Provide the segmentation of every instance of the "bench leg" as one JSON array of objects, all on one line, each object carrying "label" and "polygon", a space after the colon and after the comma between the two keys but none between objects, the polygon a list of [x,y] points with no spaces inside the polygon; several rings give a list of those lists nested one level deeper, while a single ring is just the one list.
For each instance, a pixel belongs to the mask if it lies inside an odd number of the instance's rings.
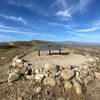
[{"label": "bench leg", "polygon": [[40,50],[38,50],[38,56],[40,56]]},{"label": "bench leg", "polygon": [[51,54],[51,50],[49,50],[49,56]]},{"label": "bench leg", "polygon": [[60,55],[61,54],[61,50],[59,50]]}]

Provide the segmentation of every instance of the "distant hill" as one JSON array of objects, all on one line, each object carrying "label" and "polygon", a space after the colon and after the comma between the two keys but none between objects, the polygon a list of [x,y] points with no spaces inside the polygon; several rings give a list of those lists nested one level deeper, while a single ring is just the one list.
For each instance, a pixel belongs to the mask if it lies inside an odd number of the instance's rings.
[{"label": "distant hill", "polygon": [[[60,44],[60,43],[48,41],[44,41],[36,40],[32,40],[30,41],[20,41],[12,42],[14,41],[10,42],[4,42],[0,43],[0,48],[5,49],[13,48],[26,47],[37,47],[39,45],[46,44],[50,45],[51,44]],[[61,45],[65,46],[62,44],[61,44]]]},{"label": "distant hill", "polygon": [[87,42],[83,42],[71,41],[64,41],[60,42],[60,43],[72,46],[100,46],[100,43],[95,43]]}]

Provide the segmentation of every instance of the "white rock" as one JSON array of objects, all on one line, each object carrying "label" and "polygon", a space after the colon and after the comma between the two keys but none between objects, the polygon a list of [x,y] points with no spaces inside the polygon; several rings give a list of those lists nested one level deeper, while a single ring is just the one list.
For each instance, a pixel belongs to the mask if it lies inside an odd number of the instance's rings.
[{"label": "white rock", "polygon": [[54,85],[56,85],[56,81],[52,78],[48,77],[47,79],[46,77],[43,81],[44,85],[56,86]]},{"label": "white rock", "polygon": [[12,66],[16,67],[15,66],[18,64],[16,62],[12,62]]},{"label": "white rock", "polygon": [[76,77],[80,75],[80,72],[78,71],[76,71]]},{"label": "white rock", "polygon": [[41,87],[39,86],[40,87],[36,87],[35,90],[36,93],[40,93],[41,91]]},{"label": "white rock", "polygon": [[17,62],[15,63],[22,64],[22,60],[21,59],[17,59],[16,61]]},{"label": "white rock", "polygon": [[26,79],[30,80],[34,80],[34,75],[25,75]]},{"label": "white rock", "polygon": [[37,74],[39,74],[39,69],[37,68],[35,68],[34,72]]}]

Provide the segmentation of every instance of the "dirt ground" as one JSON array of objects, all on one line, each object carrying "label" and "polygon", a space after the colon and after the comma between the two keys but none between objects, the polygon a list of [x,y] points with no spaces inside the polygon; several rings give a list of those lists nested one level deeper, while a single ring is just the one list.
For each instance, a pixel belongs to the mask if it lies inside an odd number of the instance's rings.
[{"label": "dirt ground", "polygon": [[47,63],[52,63],[57,65],[62,66],[72,65],[79,66],[83,63],[87,61],[87,58],[84,56],[72,53],[67,50],[62,50],[62,53],[60,54],[59,55],[58,51],[54,50],[56,51],[52,51],[51,55],[48,55],[48,51],[43,51],[41,52],[41,56],[38,56],[36,51],[33,53],[31,53],[24,57],[26,59],[29,61],[30,61],[31,64],[36,66],[37,67],[42,67]]},{"label": "dirt ground", "polygon": [[[71,91],[69,94],[69,92],[65,92],[63,87],[61,83],[61,85],[57,85],[55,88],[43,86],[43,84],[36,84],[34,86],[32,81],[24,80],[26,79],[22,78],[18,81],[13,84],[12,86],[8,86],[7,81],[6,81],[8,77],[8,71],[10,64],[11,66],[11,61],[10,63],[3,65],[5,66],[0,66],[0,100],[18,100],[19,95],[20,96],[22,96],[25,98],[22,100],[56,100],[57,97],[63,97],[67,100],[100,100],[100,82],[99,80],[95,80],[93,84],[88,86],[87,92],[84,97],[80,97],[75,94],[75,93]],[[72,52],[68,49],[64,49],[63,51],[62,49],[62,54],[59,54],[58,51],[52,51],[52,54],[50,55],[48,55],[48,51],[43,51],[41,52],[41,56],[38,56],[37,51],[32,52],[26,55],[24,58],[30,62],[30,64],[32,64],[36,66],[43,67],[45,63],[49,62],[52,63],[63,66],[64,65],[73,65],[78,66],[86,61],[87,61],[86,57],[84,56],[71,53]],[[36,86],[40,86],[41,85],[42,89],[41,93],[39,94],[35,94],[34,89]],[[46,89],[49,88],[49,91]],[[5,83],[2,83],[3,82]]]}]

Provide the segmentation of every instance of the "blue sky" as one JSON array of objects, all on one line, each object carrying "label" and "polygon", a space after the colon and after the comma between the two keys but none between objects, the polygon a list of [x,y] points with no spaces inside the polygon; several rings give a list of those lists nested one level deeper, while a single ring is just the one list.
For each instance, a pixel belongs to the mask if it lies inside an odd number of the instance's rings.
[{"label": "blue sky", "polygon": [[22,40],[30,40],[35,39],[39,40],[58,41],[71,41],[90,42],[99,42],[100,44],[100,0],[0,0],[0,42],[15,41]]}]

